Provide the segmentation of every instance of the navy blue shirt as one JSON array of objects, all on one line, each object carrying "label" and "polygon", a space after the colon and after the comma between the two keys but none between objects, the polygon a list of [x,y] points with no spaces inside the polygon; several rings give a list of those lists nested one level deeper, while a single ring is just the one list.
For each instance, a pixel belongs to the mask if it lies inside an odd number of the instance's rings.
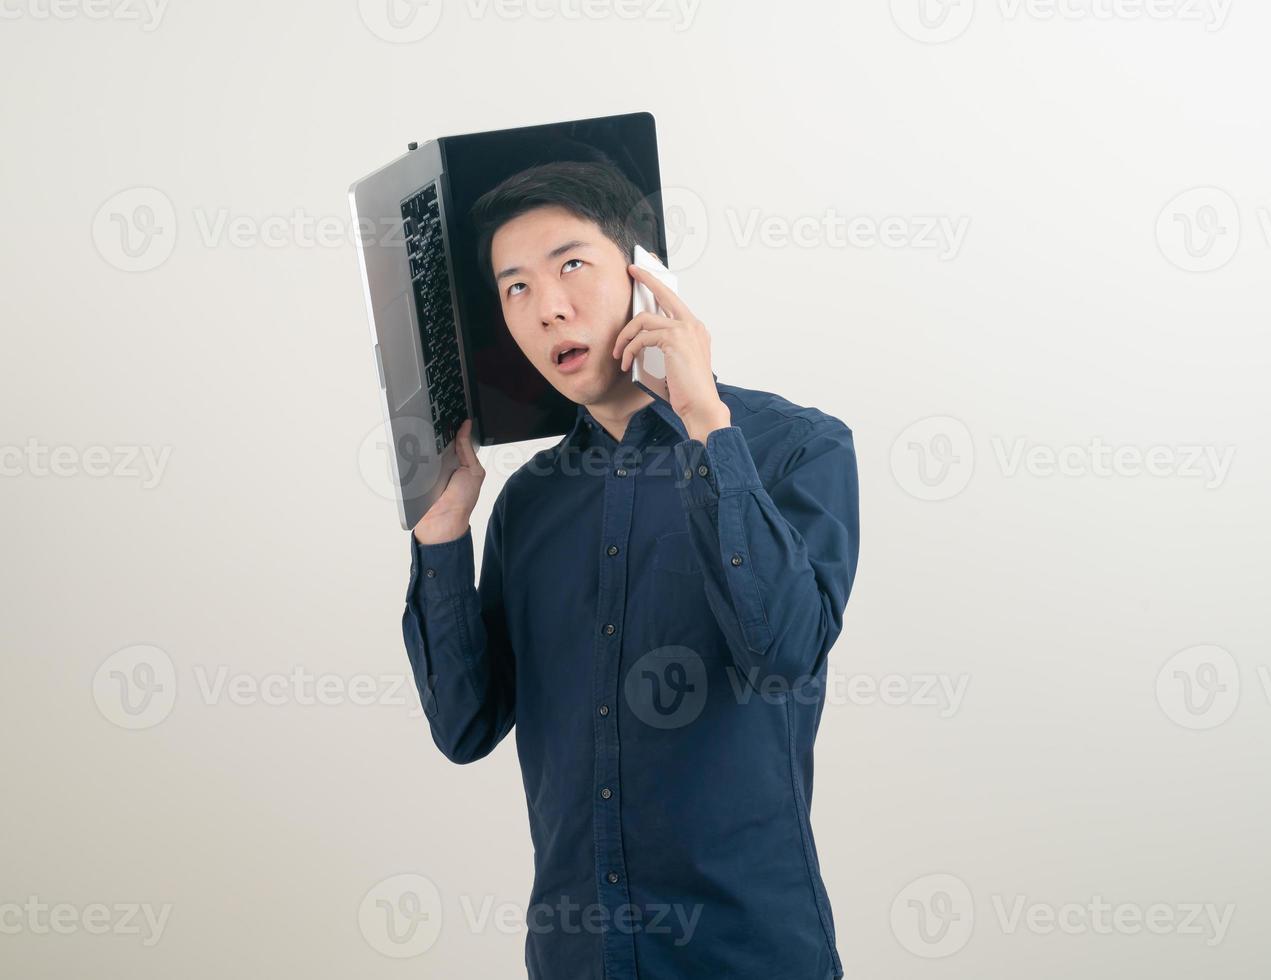
[{"label": "navy blue shirt", "polygon": [[717,382],[717,391],[731,413],[731,424],[694,441],[667,402],[659,398],[633,414],[619,443],[580,404],[573,429],[555,446],[537,453],[509,478],[496,498],[486,531],[479,583],[475,582],[472,530],[450,542],[421,546],[415,538],[403,628],[408,655],[434,742],[449,760],[463,764],[485,757],[514,726],[534,849],[535,877],[527,911],[526,963],[530,980],[826,980],[842,976],[831,911],[810,826],[814,740],[824,703],[827,654],[839,635],[859,556],[858,485],[852,432],[841,420],[773,394]]}]

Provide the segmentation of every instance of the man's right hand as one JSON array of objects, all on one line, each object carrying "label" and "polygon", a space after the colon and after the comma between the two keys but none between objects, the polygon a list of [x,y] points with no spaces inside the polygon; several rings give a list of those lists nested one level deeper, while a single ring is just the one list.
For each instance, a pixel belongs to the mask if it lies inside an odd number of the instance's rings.
[{"label": "man's right hand", "polygon": [[444,543],[461,538],[466,532],[486,474],[471,443],[471,419],[467,419],[459,427],[455,441],[460,466],[451,475],[443,493],[414,528],[413,533],[421,545]]}]

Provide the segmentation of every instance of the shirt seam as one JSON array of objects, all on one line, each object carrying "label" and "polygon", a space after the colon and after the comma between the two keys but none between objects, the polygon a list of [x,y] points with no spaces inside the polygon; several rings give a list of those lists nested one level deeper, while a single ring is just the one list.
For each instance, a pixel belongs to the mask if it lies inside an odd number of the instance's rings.
[{"label": "shirt seam", "polygon": [[791,716],[793,709],[791,701],[786,699],[784,709],[787,731],[787,761],[791,782],[792,800],[801,841],[805,867],[813,900],[832,961],[837,967],[838,959],[832,928],[828,921],[828,910],[824,908],[817,882],[817,873],[813,867],[811,851],[809,842],[811,834],[810,823],[806,828],[801,801],[800,784],[795,765],[794,724]]},{"label": "shirt seam", "polygon": [[465,664],[465,674],[476,698],[481,701],[482,695],[476,680],[475,669],[471,656],[470,636],[465,618],[462,598],[458,595],[450,595],[450,599],[452,614],[456,619],[461,641],[461,650]]},{"label": "shirt seam", "polygon": [[801,421],[811,426],[832,422],[836,422],[846,427],[846,424],[836,417],[823,412],[824,418],[810,419],[805,412],[811,406],[805,406],[803,412],[794,412],[769,405],[762,405],[757,408],[740,395],[734,393],[733,397],[753,416],[767,411],[785,420]]}]

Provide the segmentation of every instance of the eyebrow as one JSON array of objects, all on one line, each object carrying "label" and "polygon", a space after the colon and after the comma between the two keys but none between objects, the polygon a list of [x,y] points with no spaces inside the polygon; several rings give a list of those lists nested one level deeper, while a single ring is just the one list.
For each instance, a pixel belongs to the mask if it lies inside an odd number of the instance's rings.
[{"label": "eyebrow", "polygon": [[[546,254],[546,259],[550,260],[576,248],[585,247],[591,247],[590,243],[579,240],[572,240],[556,247]],[[506,277],[518,274],[522,271],[520,266],[513,266],[505,269],[498,273],[495,279],[496,283]]]}]

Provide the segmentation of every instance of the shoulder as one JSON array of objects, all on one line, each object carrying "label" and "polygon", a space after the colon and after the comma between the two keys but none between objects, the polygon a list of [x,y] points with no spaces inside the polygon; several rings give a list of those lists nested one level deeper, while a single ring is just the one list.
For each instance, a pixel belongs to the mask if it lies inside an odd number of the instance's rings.
[{"label": "shoulder", "polygon": [[826,438],[851,443],[852,431],[843,420],[817,407],[800,405],[777,393],[718,382],[717,386],[722,400],[729,408],[733,424],[741,429],[754,456],[757,451],[765,457],[764,463],[778,469],[809,440]]},{"label": "shoulder", "polygon": [[775,428],[785,431],[807,431],[814,426],[836,426],[851,431],[844,421],[817,407],[800,405],[777,393],[719,382],[717,386],[722,399],[729,407],[735,424],[757,430]]},{"label": "shoulder", "polygon": [[544,477],[550,477],[559,471],[562,445],[559,444],[537,451],[522,462],[508,477],[504,485],[503,493],[507,495],[527,493],[532,486],[542,482]]},{"label": "shoulder", "polygon": [[562,493],[563,488],[571,485],[568,475],[578,470],[579,464],[576,456],[565,457],[577,449],[571,450],[568,438],[563,436],[559,442],[535,452],[527,458],[518,450],[524,449],[524,444],[511,444],[502,448],[505,454],[494,459],[495,467],[505,473],[511,470],[501,488],[494,506],[510,514],[528,511],[532,513],[545,496],[556,496]]}]

